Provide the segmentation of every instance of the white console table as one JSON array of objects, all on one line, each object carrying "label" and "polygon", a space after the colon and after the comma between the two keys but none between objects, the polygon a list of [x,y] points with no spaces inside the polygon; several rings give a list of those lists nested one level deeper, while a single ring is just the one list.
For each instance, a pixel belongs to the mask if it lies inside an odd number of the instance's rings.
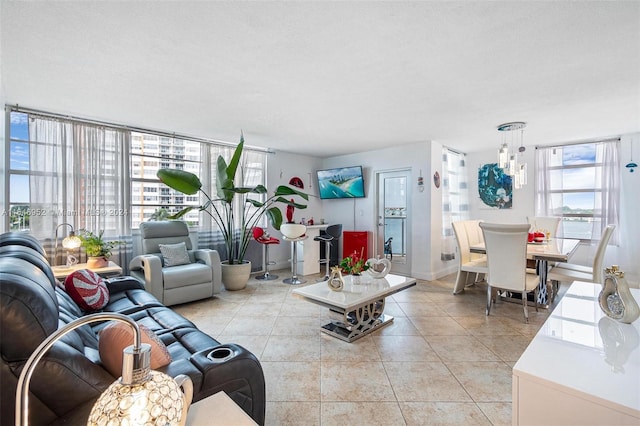
[{"label": "white console table", "polygon": [[[607,317],[599,307],[598,296],[602,286],[596,283],[574,282],[513,368],[513,391],[512,419],[514,425],[640,425],[640,318],[632,324],[619,323]],[[636,300],[640,300],[640,290],[631,289]]]}]

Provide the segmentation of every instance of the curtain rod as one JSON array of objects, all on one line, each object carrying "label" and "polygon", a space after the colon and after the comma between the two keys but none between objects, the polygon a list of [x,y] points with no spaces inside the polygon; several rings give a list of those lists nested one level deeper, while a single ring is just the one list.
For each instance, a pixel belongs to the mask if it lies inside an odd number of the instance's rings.
[{"label": "curtain rod", "polygon": [[447,146],[444,146],[446,149],[456,154],[466,156],[466,153],[453,149]]},{"label": "curtain rod", "polygon": [[[168,137],[197,142],[234,147],[238,145],[230,142],[213,139],[190,136],[178,133],[173,133],[165,131],[149,129],[122,124],[80,117],[67,114],[54,113],[47,111],[24,107],[19,106],[18,104],[14,105],[7,104],[4,106],[14,112],[19,112],[44,116],[52,118],[61,119],[82,123],[108,127],[143,133],[148,133],[160,136]],[[246,150],[258,151],[273,154],[275,153],[274,149],[245,145]]]},{"label": "curtain rod", "polygon": [[565,146],[578,145],[592,143],[604,142],[613,141],[619,141],[622,139],[618,136],[619,137],[612,137],[600,139],[593,139],[573,142],[569,142],[560,144],[550,145],[536,145],[534,149],[556,148],[560,148]]}]

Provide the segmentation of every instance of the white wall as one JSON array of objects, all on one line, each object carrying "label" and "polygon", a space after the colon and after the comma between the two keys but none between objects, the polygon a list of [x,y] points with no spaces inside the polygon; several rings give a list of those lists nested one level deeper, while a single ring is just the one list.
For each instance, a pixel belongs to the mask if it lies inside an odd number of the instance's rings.
[{"label": "white wall", "polygon": [[[278,151],[274,154],[269,154],[267,158],[267,187],[270,194],[280,185],[288,185],[291,177],[298,177],[302,179],[304,186],[303,191],[311,195],[305,209],[296,209],[294,213],[294,221],[299,222],[304,216],[307,220],[312,217],[317,224],[323,216],[323,206],[321,201],[317,196],[317,184],[314,171],[321,168],[321,159],[314,157],[305,156]],[[271,245],[269,253],[270,260],[276,262],[272,269],[286,268],[290,265],[289,261],[291,248],[289,243],[283,241],[278,245]],[[276,238],[282,237],[279,232],[270,227],[268,232]],[[280,208],[286,222],[286,206],[281,204]],[[304,200],[299,197],[294,197],[295,201],[305,204]]]},{"label": "white wall", "polygon": [[[427,189],[423,192],[418,192],[416,182],[421,169],[427,188],[431,171],[431,153],[429,141],[409,145],[354,154],[319,159],[278,152],[273,157],[269,157],[269,168],[268,185],[270,192],[279,184],[287,184],[291,177],[296,176],[303,178],[305,189],[316,197],[318,196],[315,171],[319,169],[358,165],[363,166],[366,198],[350,200],[322,200],[315,198],[310,201],[308,210],[304,212],[305,218],[313,217],[316,221],[323,217],[327,223],[342,223],[344,231],[357,230],[374,232],[377,223],[376,202],[376,186],[375,177],[377,172],[401,169],[411,169],[412,194],[410,207],[413,214],[412,227],[409,231],[413,237],[410,247],[412,274],[416,278],[431,279],[431,217],[430,194]],[[271,260],[276,260],[279,267],[286,267],[290,247],[281,245],[270,253]],[[296,211],[295,219],[299,221],[303,213]]]}]

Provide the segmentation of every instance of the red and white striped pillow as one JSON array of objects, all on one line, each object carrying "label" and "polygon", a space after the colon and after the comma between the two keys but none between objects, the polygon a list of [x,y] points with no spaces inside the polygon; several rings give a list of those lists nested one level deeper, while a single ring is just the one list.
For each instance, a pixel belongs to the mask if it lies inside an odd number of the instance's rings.
[{"label": "red and white striped pillow", "polygon": [[74,272],[67,276],[64,283],[65,290],[81,309],[88,312],[98,311],[105,307],[109,300],[109,292],[103,280],[99,275],[92,271],[87,269],[83,269]]}]

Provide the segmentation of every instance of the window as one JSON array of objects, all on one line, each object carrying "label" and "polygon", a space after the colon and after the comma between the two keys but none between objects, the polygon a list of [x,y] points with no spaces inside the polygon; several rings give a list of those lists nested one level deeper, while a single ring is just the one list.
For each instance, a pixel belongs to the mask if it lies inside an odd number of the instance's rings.
[{"label": "window", "polygon": [[[7,159],[6,180],[9,184],[7,200],[9,207],[4,220],[10,230],[29,230],[39,239],[53,238],[56,226],[61,223],[70,223],[76,228],[87,228],[95,231],[105,229],[105,235],[120,239],[121,235],[130,236],[130,228],[138,228],[142,221],[166,217],[189,205],[198,206],[203,202],[199,194],[185,195],[171,189],[159,181],[156,174],[160,168],[175,168],[191,172],[199,176],[207,193],[215,197],[215,170],[218,155],[222,155],[228,162],[234,150],[232,146],[163,135],[152,132],[135,131],[121,126],[90,122],[46,113],[11,109],[6,116],[9,127],[10,151]],[[242,162],[246,185],[265,184],[266,153],[245,147]],[[217,228],[206,215],[195,210],[182,217],[186,222],[208,232],[210,241],[217,240]]]},{"label": "window", "polygon": [[550,147],[538,147],[536,155],[536,215],[562,217],[559,232],[559,237],[579,239],[584,241],[599,240],[605,225],[618,223],[619,203],[619,169],[618,162],[619,140]]},{"label": "window", "polygon": [[31,212],[29,206],[29,138],[27,114],[21,113],[10,113],[10,143],[9,166],[9,183],[11,190],[9,194],[9,230],[13,231],[28,230],[30,221]]},{"label": "window", "polygon": [[[138,228],[141,222],[145,221],[152,217],[166,217],[166,213],[173,214],[188,205],[198,206],[200,201],[198,196],[190,197],[185,205],[185,197],[180,193],[169,188],[160,182],[156,174],[160,168],[172,168],[186,170],[198,175],[200,167],[199,157],[193,160],[185,160],[182,154],[185,146],[200,152],[201,142],[187,141],[146,133],[132,132],[131,163],[131,192],[132,196],[131,211],[131,228]],[[198,226],[200,221],[199,211],[195,210],[181,218],[191,226]]]}]

